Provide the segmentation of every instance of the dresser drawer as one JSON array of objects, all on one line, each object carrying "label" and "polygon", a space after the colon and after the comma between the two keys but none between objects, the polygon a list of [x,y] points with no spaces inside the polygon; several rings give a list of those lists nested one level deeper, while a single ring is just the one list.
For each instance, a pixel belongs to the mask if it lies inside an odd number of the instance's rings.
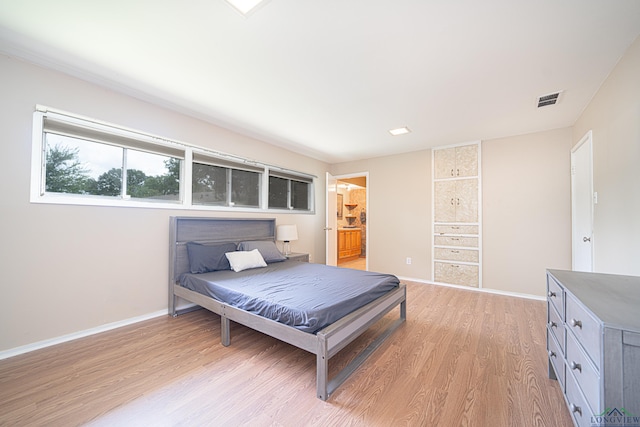
[{"label": "dresser drawer", "polygon": [[587,402],[594,413],[600,413],[603,408],[600,408],[600,381],[598,373],[574,337],[570,333],[567,336],[567,351],[566,355],[567,371],[572,373],[576,380]]},{"label": "dresser drawer", "polygon": [[566,374],[566,396],[569,406],[569,410],[578,427],[592,427],[591,421],[591,417],[593,414],[589,408],[574,378],[570,374]]},{"label": "dresser drawer", "polygon": [[559,346],[552,333],[547,330],[547,344],[548,356],[551,363],[556,374],[556,378],[560,384],[563,394],[565,390],[565,366],[562,354],[559,349]]},{"label": "dresser drawer", "polygon": [[435,236],[434,241],[435,245],[444,246],[470,247],[478,247],[478,237],[453,236]]},{"label": "dresser drawer", "polygon": [[479,227],[476,225],[435,225],[434,229],[436,234],[479,234]]},{"label": "dresser drawer", "polygon": [[564,313],[565,315],[564,306],[564,293],[563,289],[551,276],[547,276],[547,300],[553,304],[557,311],[560,315],[561,319],[564,319]]},{"label": "dresser drawer", "polygon": [[435,252],[434,255],[435,259],[456,261],[475,262],[479,262],[479,254],[477,250],[454,249],[442,248],[435,248]]},{"label": "dresser drawer", "polygon": [[547,304],[548,312],[548,316],[547,325],[549,329],[556,339],[560,347],[561,355],[565,355],[565,328],[559,314],[557,312],[553,305],[549,301]]},{"label": "dresser drawer", "polygon": [[581,303],[576,300],[571,294],[566,293],[566,327],[572,331],[588,355],[594,363],[598,370],[600,367],[600,346],[602,333],[600,323],[588,313]]},{"label": "dresser drawer", "polygon": [[467,286],[478,287],[479,281],[479,267],[476,265],[471,265],[439,262],[435,262],[435,281],[438,282],[448,283]]}]

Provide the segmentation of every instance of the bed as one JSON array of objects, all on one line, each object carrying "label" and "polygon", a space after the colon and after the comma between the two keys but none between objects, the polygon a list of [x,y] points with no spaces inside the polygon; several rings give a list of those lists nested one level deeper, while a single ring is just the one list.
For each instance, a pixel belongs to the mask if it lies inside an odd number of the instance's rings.
[{"label": "bed", "polygon": [[[169,314],[175,316],[192,308],[194,303],[221,316],[221,343],[226,346],[231,345],[230,321],[236,322],[307,351],[316,355],[316,381],[317,397],[325,401],[406,319],[406,287],[393,276],[291,261],[269,263],[264,267],[236,272],[232,270],[206,271],[194,270],[189,261],[189,252],[195,245],[210,246],[248,242],[275,242],[275,219],[170,217]],[[384,316],[397,308],[399,314],[396,320],[388,323],[372,342],[338,373],[329,379],[329,360]],[[345,298],[340,301],[328,300],[324,283],[342,280]],[[301,292],[296,292],[293,282],[313,282],[318,291],[314,296],[306,286],[303,300],[296,300]],[[193,305],[178,310],[179,298]],[[317,306],[326,308],[320,312]]]}]

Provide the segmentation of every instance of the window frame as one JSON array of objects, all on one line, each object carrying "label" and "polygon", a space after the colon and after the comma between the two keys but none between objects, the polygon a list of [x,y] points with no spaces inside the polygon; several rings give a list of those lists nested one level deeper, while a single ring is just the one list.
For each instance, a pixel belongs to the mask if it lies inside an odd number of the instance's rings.
[{"label": "window frame", "polygon": [[[30,203],[129,207],[211,211],[256,212],[310,214],[315,214],[315,192],[316,176],[271,165],[185,143],[164,138],[135,130],[43,106],[37,104],[33,117],[30,196]],[[62,128],[66,127],[71,131],[76,128],[85,130],[108,137],[113,137],[115,141],[105,140],[99,141],[89,138],[89,142],[104,143],[110,145],[167,156],[167,153],[181,153],[178,157],[181,162],[178,200],[169,201],[156,199],[64,193],[46,192],[46,148],[45,133],[48,128],[45,124],[45,120],[59,123]],[[223,205],[194,204],[192,190],[193,162],[202,163],[195,159],[205,157],[228,169],[226,174],[231,175],[231,169],[245,170],[259,173],[258,207],[237,206],[230,202],[232,197],[231,189],[227,187],[227,202]],[[294,179],[309,183],[308,209],[270,209],[268,205],[269,185],[269,175],[273,171],[289,175]],[[290,201],[290,181],[289,183],[288,204]],[[125,181],[122,188],[126,189]]]},{"label": "window frame", "polygon": [[308,185],[307,198],[307,206],[311,206],[313,197],[312,195],[313,181],[302,176],[290,173],[290,172],[271,169],[268,174],[267,180],[272,177],[286,180],[287,184],[286,207],[284,208],[279,207],[275,208],[267,207],[272,211],[278,210],[296,212],[306,212],[308,209],[297,209],[294,207],[292,202],[293,198],[293,188],[292,183],[293,181],[306,184]]}]

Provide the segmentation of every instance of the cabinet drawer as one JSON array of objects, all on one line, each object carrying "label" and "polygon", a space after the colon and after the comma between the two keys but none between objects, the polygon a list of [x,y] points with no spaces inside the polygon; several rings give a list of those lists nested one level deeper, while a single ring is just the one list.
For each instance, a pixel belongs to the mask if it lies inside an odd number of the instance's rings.
[{"label": "cabinet drawer", "polygon": [[565,353],[565,327],[559,315],[553,305],[549,301],[547,304],[548,311],[547,309],[548,315],[547,324],[548,328],[554,336],[558,343],[560,347],[561,354],[564,355]]},{"label": "cabinet drawer", "polygon": [[561,352],[560,352],[558,344],[554,337],[554,335],[547,330],[547,347],[549,360],[551,363],[556,374],[556,378],[560,384],[562,392],[565,393],[565,366],[563,357]]},{"label": "cabinet drawer", "polygon": [[596,413],[601,413],[603,408],[600,408],[600,387],[599,376],[595,368],[591,363],[589,359],[583,351],[578,343],[572,335],[573,334],[567,334],[567,353],[566,357],[567,365],[567,371],[572,373],[578,384],[591,409]]},{"label": "cabinet drawer", "polygon": [[475,265],[457,264],[451,263],[435,262],[435,281],[438,282],[462,285],[467,286],[478,287],[479,281],[479,267]]},{"label": "cabinet drawer", "polygon": [[566,378],[566,396],[569,406],[570,413],[576,422],[577,426],[582,427],[591,427],[591,419],[592,413],[587,404],[575,380],[571,375],[567,373]]},{"label": "cabinet drawer", "polygon": [[572,331],[588,355],[594,363],[598,370],[600,367],[600,351],[601,329],[600,323],[588,313],[581,303],[576,300],[571,294],[566,293],[566,327]]},{"label": "cabinet drawer", "polygon": [[453,236],[435,236],[434,241],[435,245],[444,246],[472,247],[478,247],[478,237]]},{"label": "cabinet drawer", "polygon": [[475,262],[479,262],[479,255],[477,250],[454,249],[442,248],[435,248],[435,259],[455,261]]},{"label": "cabinet drawer", "polygon": [[435,225],[434,230],[435,228],[435,234],[475,234],[475,235],[479,234],[479,227],[476,225]]},{"label": "cabinet drawer", "polygon": [[564,320],[565,316],[564,305],[564,293],[563,289],[552,277],[548,275],[547,278],[547,300],[551,302],[554,306],[562,319]]}]

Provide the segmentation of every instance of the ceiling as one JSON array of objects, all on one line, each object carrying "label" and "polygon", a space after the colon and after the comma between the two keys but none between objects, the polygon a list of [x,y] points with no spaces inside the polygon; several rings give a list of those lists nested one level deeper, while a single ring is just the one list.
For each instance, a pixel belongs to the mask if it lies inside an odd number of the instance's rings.
[{"label": "ceiling", "polygon": [[[382,156],[449,144],[517,135],[572,125],[629,46],[640,35],[640,0],[271,0],[246,19],[222,0],[121,0],[99,1],[73,0],[0,0],[0,51],[68,73],[330,163]],[[563,90],[559,104],[536,109],[537,96]],[[408,125],[412,133],[393,137],[388,130]]]}]

